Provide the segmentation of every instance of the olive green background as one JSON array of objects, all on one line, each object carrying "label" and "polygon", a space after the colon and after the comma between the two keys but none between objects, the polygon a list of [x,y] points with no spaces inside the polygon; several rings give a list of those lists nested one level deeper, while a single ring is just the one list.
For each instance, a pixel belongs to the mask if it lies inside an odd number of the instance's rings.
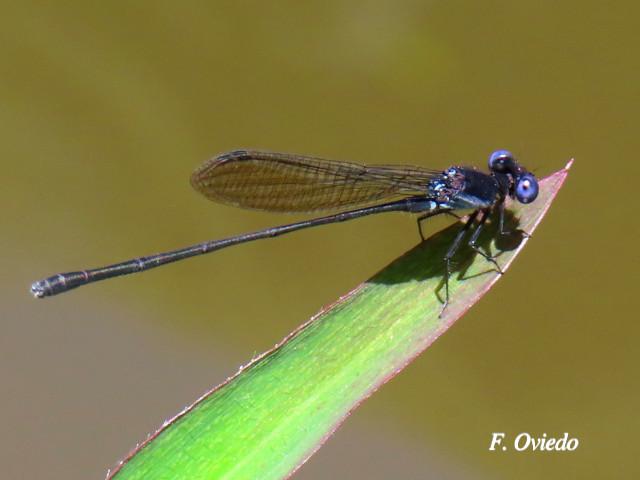
[{"label": "olive green background", "polygon": [[[0,459],[3,478],[98,478],[164,420],[279,340],[310,316],[411,247],[419,240],[411,216],[390,214],[247,245],[141,275],[93,285],[59,297],[36,301],[27,293],[30,282],[55,272],[86,268],[303,218],[237,210],[208,202],[191,190],[187,178],[198,164],[214,154],[243,146],[372,163],[406,163],[441,168],[453,164],[484,166],[491,150],[507,147],[541,177],[564,166],[569,157],[577,159],[568,180],[540,229],[505,278],[445,336],[352,415],[340,431],[299,472],[295,478],[632,478],[640,473],[636,457],[639,421],[637,275],[637,137],[640,90],[636,3],[464,1],[212,2],[4,3],[0,20],[1,288],[0,364],[2,428]],[[488,452],[492,432],[557,436],[567,432],[581,441],[576,452]]]}]

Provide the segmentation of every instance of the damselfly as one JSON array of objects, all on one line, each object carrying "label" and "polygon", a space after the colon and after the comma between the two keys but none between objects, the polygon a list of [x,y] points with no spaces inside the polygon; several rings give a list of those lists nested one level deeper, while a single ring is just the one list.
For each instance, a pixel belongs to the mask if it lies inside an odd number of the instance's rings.
[{"label": "damselfly", "polygon": [[52,296],[92,282],[143,271],[173,262],[242,243],[281,235],[306,228],[349,220],[378,213],[398,211],[418,214],[418,227],[422,238],[421,222],[427,218],[463,210],[472,211],[443,258],[445,293],[443,312],[449,301],[449,278],[451,274],[451,260],[468,232],[473,230],[467,244],[494,265],[501,274],[500,268],[494,257],[482,251],[476,243],[486,221],[495,210],[499,212],[500,232],[504,233],[505,198],[512,197],[525,204],[534,201],[539,191],[536,177],[519,164],[510,152],[501,149],[490,155],[487,173],[468,167],[454,166],[442,171],[410,166],[383,165],[367,166],[354,163],[334,161],[292,154],[240,150],[224,154],[207,161],[192,174],[191,183],[196,190],[211,200],[242,208],[276,212],[310,212],[345,210],[330,215],[218,240],[208,241],[178,250],[134,259],[100,268],[57,274],[32,284],[31,291],[35,297]]}]

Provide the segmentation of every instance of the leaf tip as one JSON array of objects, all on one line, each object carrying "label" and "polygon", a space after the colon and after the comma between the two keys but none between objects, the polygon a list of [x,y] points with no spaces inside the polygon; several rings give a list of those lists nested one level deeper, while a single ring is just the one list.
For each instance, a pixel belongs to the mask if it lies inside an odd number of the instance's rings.
[{"label": "leaf tip", "polygon": [[566,165],[565,164],[564,170],[567,171],[571,168],[573,164],[575,159],[573,158],[571,158]]}]

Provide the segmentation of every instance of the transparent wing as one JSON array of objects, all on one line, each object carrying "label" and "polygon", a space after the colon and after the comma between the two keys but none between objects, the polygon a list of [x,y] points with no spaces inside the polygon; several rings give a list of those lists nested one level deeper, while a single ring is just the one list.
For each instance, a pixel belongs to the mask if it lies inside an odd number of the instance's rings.
[{"label": "transparent wing", "polygon": [[327,160],[299,155],[256,151],[234,151],[214,158],[206,162],[192,174],[191,183],[196,190],[213,201],[243,208],[280,212],[309,212],[350,208],[399,197],[426,194],[428,181],[442,172],[407,166],[366,166],[353,163]]}]

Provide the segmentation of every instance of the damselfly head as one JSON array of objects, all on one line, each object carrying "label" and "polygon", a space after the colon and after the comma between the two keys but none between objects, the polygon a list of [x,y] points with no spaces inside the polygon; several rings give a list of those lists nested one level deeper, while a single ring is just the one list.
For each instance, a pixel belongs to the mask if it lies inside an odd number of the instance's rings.
[{"label": "damselfly head", "polygon": [[510,178],[511,187],[509,192],[512,197],[514,196],[520,203],[527,204],[533,202],[536,198],[538,194],[538,184],[535,176],[519,165],[512,153],[506,150],[497,150],[490,155],[488,163],[489,169],[494,173],[506,175]]}]

